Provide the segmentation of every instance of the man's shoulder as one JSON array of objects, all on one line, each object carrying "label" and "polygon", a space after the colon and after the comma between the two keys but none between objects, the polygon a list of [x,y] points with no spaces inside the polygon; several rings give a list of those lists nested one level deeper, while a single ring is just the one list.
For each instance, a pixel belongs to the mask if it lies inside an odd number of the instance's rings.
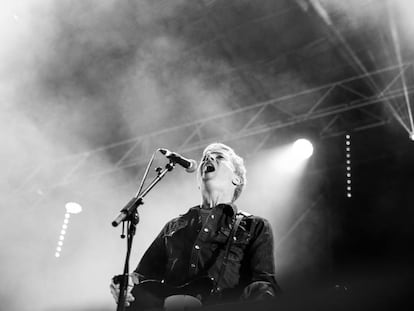
[{"label": "man's shoulder", "polygon": [[177,215],[179,216],[173,218],[168,221],[166,225],[170,225],[170,224],[179,222],[184,221],[195,216],[199,216],[198,215],[199,206],[196,206],[189,208],[185,213]]},{"label": "man's shoulder", "polygon": [[188,209],[185,213],[181,214],[177,217],[174,219],[178,219],[184,217],[188,217],[196,215],[198,215],[200,207],[201,206],[198,205],[194,206]]},{"label": "man's shoulder", "polygon": [[247,212],[239,210],[237,214],[243,216],[242,221],[241,219],[241,224],[251,228],[252,231],[265,229],[267,230],[271,230],[271,225],[269,221],[265,218],[261,216],[251,214]]},{"label": "man's shoulder", "polygon": [[191,220],[192,219],[196,217],[198,217],[198,212],[195,207],[191,207],[187,212],[169,220],[165,225],[162,231],[164,236],[165,235],[171,235],[175,233],[177,231],[186,227]]},{"label": "man's shoulder", "polygon": [[255,217],[255,216],[247,212],[242,210],[238,210],[237,215],[240,215],[244,217]]},{"label": "man's shoulder", "polygon": [[238,210],[237,215],[239,215],[243,216],[244,219],[249,219],[253,220],[257,222],[267,222],[268,224],[268,220],[265,218],[261,216],[251,214],[247,212],[242,210]]}]

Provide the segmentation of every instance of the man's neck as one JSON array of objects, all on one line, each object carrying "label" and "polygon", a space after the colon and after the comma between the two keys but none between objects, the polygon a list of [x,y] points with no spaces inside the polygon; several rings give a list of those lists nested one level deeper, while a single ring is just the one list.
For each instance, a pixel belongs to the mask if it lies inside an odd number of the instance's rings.
[{"label": "man's neck", "polygon": [[203,194],[202,201],[202,207],[205,208],[212,208],[218,205],[219,204],[227,204],[231,203],[232,199],[232,195],[227,194],[222,192],[214,191],[209,191],[211,192],[206,192]]}]

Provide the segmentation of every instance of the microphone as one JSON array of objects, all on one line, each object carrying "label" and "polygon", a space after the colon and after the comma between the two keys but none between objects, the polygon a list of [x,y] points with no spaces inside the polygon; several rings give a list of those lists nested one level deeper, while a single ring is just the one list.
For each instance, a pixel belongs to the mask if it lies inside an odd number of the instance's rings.
[{"label": "microphone", "polygon": [[194,172],[197,168],[197,163],[196,161],[192,159],[188,159],[184,157],[179,154],[163,148],[159,148],[158,150],[169,159],[173,162],[178,164],[186,169],[186,172],[190,173]]}]

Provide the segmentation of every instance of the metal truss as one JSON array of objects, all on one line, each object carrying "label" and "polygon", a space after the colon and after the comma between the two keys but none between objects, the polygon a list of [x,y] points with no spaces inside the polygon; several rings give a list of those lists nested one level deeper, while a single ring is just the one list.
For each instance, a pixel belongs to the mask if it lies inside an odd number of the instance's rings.
[{"label": "metal truss", "polygon": [[[85,178],[86,168],[93,167],[94,161],[109,154],[118,155],[111,168],[104,171],[89,172],[87,176],[93,178],[112,173],[128,168],[138,168],[144,164],[156,148],[162,146],[187,154],[199,150],[209,143],[216,141],[240,143],[251,153],[258,151],[266,144],[267,139],[283,128],[294,127],[300,124],[308,125],[319,133],[320,137],[324,138],[385,124],[390,121],[391,115],[404,121],[404,97],[414,92],[414,85],[401,84],[401,79],[408,70],[413,70],[413,63],[404,63],[317,87],[254,104],[217,115],[121,141],[96,149],[58,159],[47,167],[39,167],[23,182],[17,191],[37,191],[36,189],[44,189],[57,187],[80,181]],[[367,79],[386,82],[378,92],[369,95],[357,88],[365,83]],[[35,182],[38,176],[41,176],[43,170],[49,169],[56,166],[56,175],[51,181],[42,178],[42,182]],[[356,112],[359,118],[354,118]]]},{"label": "metal truss", "polygon": [[[322,21],[326,28],[327,32],[327,36],[334,45],[343,48],[340,50],[343,57],[355,71],[366,75],[366,84],[376,93],[381,95],[381,92],[386,92],[388,87],[392,87],[393,83],[390,83],[385,89],[381,91],[381,84],[369,74],[368,70],[364,62],[342,33],[338,29],[331,18],[328,12],[319,0],[296,0],[297,4],[310,15],[318,17]],[[407,87],[407,81],[405,71],[407,68],[403,65],[400,38],[396,24],[396,16],[389,0],[383,8],[387,14],[387,21],[389,25],[391,38],[395,56],[398,65],[400,69],[400,75],[396,77],[400,82],[404,91],[404,103],[392,101],[392,98],[384,98],[384,101],[395,118],[406,131],[410,135],[414,134],[414,124],[409,94]],[[394,59],[394,54],[390,56]]]}]

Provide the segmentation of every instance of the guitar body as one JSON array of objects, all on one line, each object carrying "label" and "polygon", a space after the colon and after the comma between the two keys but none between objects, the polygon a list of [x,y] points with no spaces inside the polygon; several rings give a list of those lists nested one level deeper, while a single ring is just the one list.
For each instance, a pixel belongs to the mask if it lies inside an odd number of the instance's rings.
[{"label": "guitar body", "polygon": [[136,298],[126,310],[131,311],[140,311],[154,309],[163,309],[165,304],[168,310],[168,304],[172,305],[174,309],[180,309],[181,304],[183,310],[185,306],[189,307],[193,307],[198,303],[200,305],[211,299],[211,295],[214,285],[213,281],[207,277],[203,277],[179,286],[171,286],[158,280],[146,280],[135,286],[132,290],[132,295]]}]

